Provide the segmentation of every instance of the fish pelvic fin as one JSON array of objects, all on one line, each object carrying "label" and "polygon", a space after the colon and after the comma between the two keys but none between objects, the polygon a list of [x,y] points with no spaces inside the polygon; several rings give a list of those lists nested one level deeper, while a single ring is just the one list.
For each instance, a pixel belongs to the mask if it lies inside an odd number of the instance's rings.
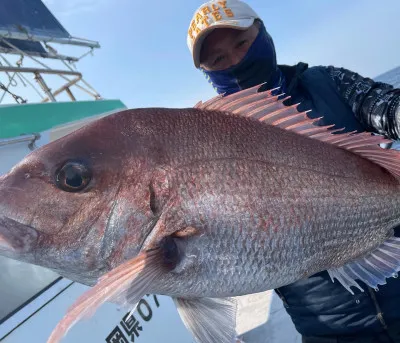
[{"label": "fish pelvic fin", "polygon": [[196,104],[195,108],[206,110],[214,110],[249,118],[273,126],[333,145],[352,152],[384,168],[395,176],[400,178],[400,152],[395,150],[390,150],[382,148],[379,144],[387,144],[393,142],[385,137],[366,132],[359,133],[353,132],[347,132],[339,133],[345,128],[337,129],[333,129],[334,125],[320,126],[315,124],[323,117],[312,119],[307,116],[308,111],[301,112],[297,108],[299,104],[288,106],[284,105],[284,101],[291,97],[283,94],[277,95],[272,95],[272,90],[262,92],[258,92],[261,85],[255,86],[224,97],[218,96],[212,98],[204,103],[200,102]]},{"label": "fish pelvic fin", "polygon": [[196,298],[192,299],[180,298],[173,298],[180,316],[185,326],[192,334],[197,343],[212,343],[216,342],[223,343],[235,343],[239,341],[236,335],[236,320],[237,304],[235,298]]},{"label": "fish pelvic fin", "polygon": [[353,286],[363,291],[363,289],[355,280],[357,279],[363,282],[372,288],[377,289],[378,285],[382,285],[386,284],[386,279],[392,277],[397,278],[400,270],[400,238],[392,237],[382,243],[378,248],[367,255],[338,268],[327,270],[333,282],[335,277],[351,294],[355,295],[351,287]]},{"label": "fish pelvic fin", "polygon": [[47,343],[54,343],[59,342],[66,335],[70,328],[83,318],[89,318],[103,303],[107,301],[120,304],[124,307],[128,305],[133,307],[132,313],[136,308],[137,304],[140,300],[147,292],[149,285],[160,276],[159,260],[160,256],[158,249],[141,253],[137,257],[122,264],[101,277],[96,285],[81,295],[69,309],[64,317],[58,324],[49,337]]}]

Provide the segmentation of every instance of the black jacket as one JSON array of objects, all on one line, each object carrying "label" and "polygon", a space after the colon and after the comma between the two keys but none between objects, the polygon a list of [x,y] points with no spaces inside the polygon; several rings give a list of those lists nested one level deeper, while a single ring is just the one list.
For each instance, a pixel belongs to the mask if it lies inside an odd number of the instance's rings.
[{"label": "black jacket", "polygon": [[[303,342],[333,342],[400,342],[400,279],[391,278],[385,286],[381,286],[378,291],[369,288],[361,282],[364,292],[355,289],[355,295],[350,294],[339,282],[332,282],[327,272],[325,271],[308,278],[275,290],[282,300],[297,329],[303,336]],[[314,118],[324,116],[320,125],[335,124],[335,128],[345,128],[345,131],[368,131],[380,134],[395,140],[400,138],[400,130],[396,115],[400,117],[400,91],[387,84],[379,83],[342,68],[320,66],[308,68],[307,64],[301,63],[295,66],[279,66],[287,79],[287,92],[291,97],[287,105],[301,102],[301,110],[311,109],[309,116]],[[396,236],[400,237],[400,229],[395,229]]]}]

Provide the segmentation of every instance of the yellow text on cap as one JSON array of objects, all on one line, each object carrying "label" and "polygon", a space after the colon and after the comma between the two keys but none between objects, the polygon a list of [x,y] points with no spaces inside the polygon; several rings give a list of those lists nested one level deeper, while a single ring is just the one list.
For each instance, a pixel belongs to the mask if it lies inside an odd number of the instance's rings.
[{"label": "yellow text on cap", "polygon": [[190,36],[192,43],[198,33],[200,33],[203,28],[209,26],[210,16],[212,17],[212,21],[217,21],[222,20],[221,10],[228,17],[234,17],[234,13],[231,9],[226,7],[226,1],[217,1],[217,3],[214,3],[209,6],[205,6],[201,8],[195,13],[194,18],[191,22],[188,32],[189,37]]}]

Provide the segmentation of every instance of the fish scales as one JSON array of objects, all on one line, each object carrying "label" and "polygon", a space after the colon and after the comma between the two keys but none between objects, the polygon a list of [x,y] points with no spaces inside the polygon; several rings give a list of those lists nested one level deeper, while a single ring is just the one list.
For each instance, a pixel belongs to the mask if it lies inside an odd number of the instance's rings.
[{"label": "fish scales", "polygon": [[[372,148],[381,141],[376,137],[338,135],[334,137],[301,118],[294,107],[286,108],[276,99],[269,98],[271,108],[259,101],[266,95],[246,91],[211,102],[216,109],[224,106],[227,112],[211,111],[201,104],[191,109],[150,108],[123,111],[100,119],[32,153],[0,180],[0,254],[51,268],[76,281],[95,286],[73,306],[61,327],[49,342],[55,343],[60,334],[86,312],[95,308],[105,300],[134,307],[145,293],[165,294],[173,297],[183,320],[199,342],[232,342],[234,302],[225,298],[254,293],[282,286],[325,270],[351,292],[357,278],[373,287],[400,270],[400,243],[392,236],[394,227],[400,224],[399,157],[392,152]],[[252,99],[251,118],[243,118],[248,114],[238,99],[249,94]],[[235,114],[229,112],[229,100],[242,110]],[[309,138],[310,132],[319,132],[317,137]]]},{"label": "fish scales", "polygon": [[[151,134],[145,137],[152,142],[154,151],[162,151],[162,163],[173,166],[175,173],[172,184],[188,189],[193,185],[192,197],[179,194],[182,213],[181,217],[193,219],[179,224],[205,229],[210,233],[192,245],[210,249],[197,260],[203,266],[202,271],[188,272],[186,279],[195,278],[193,293],[186,287],[186,295],[195,296],[212,294],[222,296],[260,291],[294,281],[300,275],[308,275],[330,265],[340,264],[345,256],[358,256],[376,246],[386,238],[388,223],[399,223],[396,215],[399,204],[399,193],[394,178],[388,174],[382,174],[381,168],[357,156],[323,143],[314,141],[274,127],[262,128],[253,122],[234,117],[196,110],[187,110],[177,113],[139,113],[135,120],[143,121],[140,127],[152,127]],[[266,242],[256,254],[242,245],[239,251],[247,258],[243,265],[243,257],[239,257],[234,242],[247,242],[250,230],[254,230],[258,240]],[[166,274],[163,286],[168,285],[168,290],[178,287],[183,274]],[[257,226],[249,219],[253,216],[259,216],[268,224],[263,227]],[[252,277],[252,285],[248,285],[249,270],[258,270]],[[245,272],[238,275],[234,264],[241,265]],[[329,241],[328,247],[321,243],[333,236],[335,241]],[[218,292],[215,282],[222,275]],[[155,293],[163,293],[163,289],[154,289]],[[357,223],[348,219],[356,217]],[[290,271],[284,265],[291,265]],[[213,267],[222,265],[218,270]],[[359,243],[368,242],[367,246]],[[202,220],[195,221],[196,216]]]},{"label": "fish scales", "polygon": [[[215,112],[208,112],[192,109],[185,109],[185,111],[179,110],[174,114],[165,113],[159,114],[156,109],[150,113],[146,111],[136,113],[133,120],[143,121],[142,126],[146,125],[152,128],[152,134],[148,136],[160,150],[160,161],[173,165],[189,163],[196,160],[205,160],[221,158],[252,158],[278,165],[295,166],[299,168],[318,170],[327,175],[340,175],[357,179],[361,177],[372,181],[377,178],[381,182],[381,170],[370,162],[329,145],[283,130],[276,127],[263,127],[253,121],[245,121],[235,116],[222,116]],[[366,163],[374,167],[367,172],[360,170],[359,166]],[[350,163],[337,163],[341,159],[346,159],[346,156],[351,156]],[[334,170],[328,166],[335,164]],[[146,146],[152,143],[146,141]]]},{"label": "fish scales", "polygon": [[[192,219],[182,225],[204,228],[209,233],[192,245],[203,246],[209,251],[198,259],[206,272],[196,272],[186,277],[187,279],[202,275],[204,279],[196,279],[196,288],[191,296],[202,294],[206,296],[209,289],[215,295],[215,280],[217,274],[220,279],[220,296],[261,291],[266,287],[271,288],[290,282],[300,274],[308,275],[324,268],[329,265],[340,265],[344,256],[362,254],[361,248],[363,241],[370,242],[371,236],[377,236],[366,247],[374,247],[386,237],[387,228],[376,234],[382,223],[397,222],[396,209],[398,205],[398,194],[390,194],[389,190],[385,187],[374,196],[362,197],[363,193],[367,193],[366,184],[357,184],[353,187],[350,179],[339,187],[336,179],[329,180],[322,184],[319,172],[308,173],[308,180],[303,169],[299,173],[290,168],[262,168],[262,164],[258,161],[252,164],[248,160],[226,161],[220,159],[216,161],[197,162],[186,166],[175,177],[185,186],[178,190],[183,209],[183,217]],[[392,208],[386,204],[378,205],[382,195],[392,195]],[[173,283],[173,276],[167,275],[164,284]],[[303,197],[301,186],[303,182],[307,197]],[[252,284],[247,285],[250,277]],[[236,269],[240,265],[243,271]],[[263,225],[258,225],[257,218]],[[252,248],[255,241],[257,248]],[[345,241],[347,248],[342,248]],[[154,291],[163,292],[162,288]],[[364,213],[362,217],[356,213]],[[282,188],[284,181],[286,186]]]}]

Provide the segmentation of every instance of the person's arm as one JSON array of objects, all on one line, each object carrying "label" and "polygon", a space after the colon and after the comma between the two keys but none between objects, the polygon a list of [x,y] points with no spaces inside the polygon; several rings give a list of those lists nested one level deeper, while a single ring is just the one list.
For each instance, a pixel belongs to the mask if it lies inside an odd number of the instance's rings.
[{"label": "person's arm", "polygon": [[356,117],[367,130],[384,136],[390,139],[395,140],[400,139],[400,89],[395,89],[392,85],[375,81],[369,78],[363,77],[356,73],[346,69],[330,66],[326,69],[336,84],[340,93],[351,107]]}]

